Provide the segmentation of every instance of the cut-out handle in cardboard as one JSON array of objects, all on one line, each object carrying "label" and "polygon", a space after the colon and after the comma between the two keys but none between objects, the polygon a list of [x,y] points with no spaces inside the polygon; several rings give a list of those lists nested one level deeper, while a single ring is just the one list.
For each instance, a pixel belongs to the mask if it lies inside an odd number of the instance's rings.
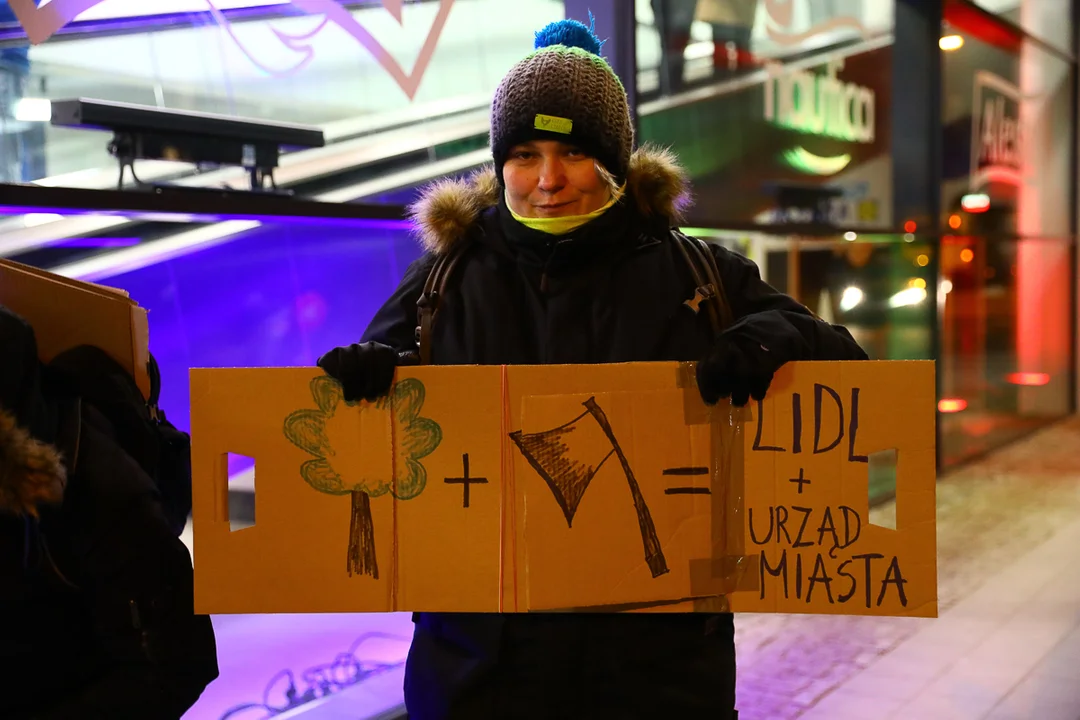
[{"label": "cut-out handle in cardboard", "polygon": [[214,501],[213,506],[213,522],[218,523],[230,523],[229,482],[229,451],[220,455],[215,463],[211,488]]},{"label": "cut-out handle in cardboard", "polygon": [[[253,459],[242,454],[230,452],[225,456],[225,467],[216,479],[219,489],[222,482],[226,485],[225,492],[224,518],[228,520],[231,530],[235,532],[253,526],[256,522],[254,498],[256,493],[256,467]],[[219,510],[218,519],[222,520],[222,514]]]},{"label": "cut-out handle in cardboard", "polygon": [[[898,451],[894,448],[868,454],[868,483],[869,501],[871,505],[896,496],[897,483]],[[890,516],[886,515],[873,524],[891,530],[897,530],[896,523],[895,508]]]}]

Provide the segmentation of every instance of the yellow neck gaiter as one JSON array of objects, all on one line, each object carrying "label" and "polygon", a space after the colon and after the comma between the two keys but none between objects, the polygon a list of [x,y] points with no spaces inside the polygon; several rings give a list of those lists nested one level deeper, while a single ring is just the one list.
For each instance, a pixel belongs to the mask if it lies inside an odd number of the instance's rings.
[{"label": "yellow neck gaiter", "polygon": [[554,235],[561,235],[571,232],[592,220],[602,215],[614,205],[622,195],[622,188],[620,192],[612,196],[604,206],[588,214],[570,216],[546,218],[533,218],[520,216],[511,209],[507,199],[507,207],[514,219],[529,228]]}]

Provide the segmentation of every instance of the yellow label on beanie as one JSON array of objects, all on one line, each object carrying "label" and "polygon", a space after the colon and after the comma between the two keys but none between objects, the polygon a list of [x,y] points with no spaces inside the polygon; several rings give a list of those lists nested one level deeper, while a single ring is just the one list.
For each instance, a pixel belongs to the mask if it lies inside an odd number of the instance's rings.
[{"label": "yellow label on beanie", "polygon": [[537,129],[564,134],[570,134],[572,130],[573,124],[572,120],[538,113],[535,117],[534,126]]}]

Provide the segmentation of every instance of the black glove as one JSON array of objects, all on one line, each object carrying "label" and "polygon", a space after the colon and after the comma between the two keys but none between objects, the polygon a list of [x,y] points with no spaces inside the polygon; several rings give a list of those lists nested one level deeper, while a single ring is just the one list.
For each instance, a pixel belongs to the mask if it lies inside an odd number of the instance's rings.
[{"label": "black glove", "polygon": [[355,402],[361,399],[372,401],[389,394],[397,365],[405,363],[396,350],[389,346],[374,342],[367,342],[334,348],[319,358],[316,365],[342,384],[344,399],[348,402]]},{"label": "black glove", "polygon": [[720,335],[710,352],[697,366],[696,373],[699,391],[706,405],[714,405],[722,398],[730,396],[733,406],[744,407],[750,399],[763,400],[775,374],[784,361],[757,340],[740,332],[738,327],[734,327]]}]

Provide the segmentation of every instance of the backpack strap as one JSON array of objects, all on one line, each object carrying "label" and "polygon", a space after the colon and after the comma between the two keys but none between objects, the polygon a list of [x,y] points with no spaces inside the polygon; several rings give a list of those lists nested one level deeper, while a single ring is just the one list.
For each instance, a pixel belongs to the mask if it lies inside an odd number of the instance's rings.
[{"label": "backpack strap", "polygon": [[433,325],[441,299],[445,293],[448,281],[460,259],[465,253],[471,243],[464,239],[454,244],[445,254],[437,258],[429,274],[417,303],[418,310],[415,337],[421,366],[431,364],[431,335]]},{"label": "backpack strap", "polygon": [[[721,279],[715,256],[704,241],[674,231],[673,238],[690,270],[696,284],[695,297],[685,303],[697,313],[701,304],[705,304],[715,334],[718,335],[734,323],[733,315]],[[421,366],[431,364],[431,335],[439,304],[446,291],[447,284],[457,265],[471,244],[466,239],[452,245],[448,252],[437,258],[429,274],[417,303],[418,310],[415,337]]]},{"label": "backpack strap", "polygon": [[733,324],[734,318],[720,275],[714,254],[705,242],[697,238],[692,238],[680,232],[672,232],[673,238],[689,268],[696,284],[695,297],[684,303],[695,312],[699,311],[701,304],[705,304],[714,333],[718,335]]},{"label": "backpack strap", "polygon": [[160,370],[156,359],[151,352],[148,357],[147,370],[150,381],[150,395],[147,401],[147,406],[150,418],[157,424],[166,420],[165,413],[159,407],[161,381]]}]

